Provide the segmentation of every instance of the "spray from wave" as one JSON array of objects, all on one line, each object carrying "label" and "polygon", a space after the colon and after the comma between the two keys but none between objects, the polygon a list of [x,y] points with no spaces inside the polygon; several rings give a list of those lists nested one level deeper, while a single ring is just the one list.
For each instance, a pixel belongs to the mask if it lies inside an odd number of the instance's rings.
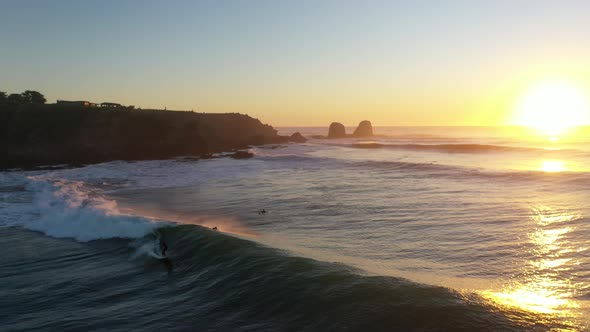
[{"label": "spray from wave", "polygon": [[10,222],[9,226],[21,226],[27,229],[41,232],[52,237],[65,238],[73,238],[79,241],[84,242],[101,239],[120,238],[136,238],[144,236],[159,227],[163,226],[166,222],[123,213],[117,206],[117,202],[95,193],[81,181],[69,181],[65,180],[45,181],[32,175],[26,189],[34,193],[32,204],[28,207],[27,211],[23,211],[23,217]]},{"label": "spray from wave", "polygon": [[79,181],[60,179],[50,179],[40,176],[29,176],[26,191],[33,193],[32,202],[19,211],[22,217],[5,220],[5,226],[20,226],[30,230],[37,231],[56,238],[72,238],[81,242],[85,242],[102,239],[122,238],[131,239],[142,238],[159,228],[179,224],[188,224],[217,229],[222,232],[251,237],[258,235],[241,224],[235,218],[223,216],[208,216],[185,214],[162,210],[146,209],[139,207],[120,207],[116,200],[108,197],[95,187],[89,186],[84,181]]}]

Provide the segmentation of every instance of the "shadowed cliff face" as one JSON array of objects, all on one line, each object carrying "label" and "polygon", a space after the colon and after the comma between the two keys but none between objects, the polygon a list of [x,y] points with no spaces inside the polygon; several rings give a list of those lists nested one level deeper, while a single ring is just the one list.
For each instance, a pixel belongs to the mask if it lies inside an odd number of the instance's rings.
[{"label": "shadowed cliff face", "polygon": [[55,105],[0,105],[0,148],[3,152],[0,161],[0,167],[7,168],[54,164],[75,164],[101,162],[115,160],[163,159],[180,156],[191,155],[195,156],[241,148],[253,145],[284,142],[285,138],[279,136],[271,126],[265,125],[258,120],[242,114],[205,114],[192,112],[107,110],[72,107],[59,107]]}]

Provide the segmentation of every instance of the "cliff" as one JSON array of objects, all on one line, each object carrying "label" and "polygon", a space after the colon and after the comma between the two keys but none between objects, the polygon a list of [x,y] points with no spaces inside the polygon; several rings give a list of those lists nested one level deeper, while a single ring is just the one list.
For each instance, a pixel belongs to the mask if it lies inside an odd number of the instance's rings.
[{"label": "cliff", "polygon": [[106,110],[98,108],[68,107],[54,105],[0,105],[0,168],[29,167],[56,164],[83,164],[119,160],[165,159],[180,156],[202,156],[212,153],[244,148],[250,145],[286,142],[286,138],[278,135],[272,127],[246,115],[234,113],[226,114],[210,114],[174,111],[144,110]]}]

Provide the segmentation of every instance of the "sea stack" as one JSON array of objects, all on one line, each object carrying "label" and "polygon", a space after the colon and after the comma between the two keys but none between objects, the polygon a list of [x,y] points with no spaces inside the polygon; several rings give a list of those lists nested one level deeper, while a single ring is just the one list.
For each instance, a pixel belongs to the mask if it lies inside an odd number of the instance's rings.
[{"label": "sea stack", "polygon": [[346,137],[346,133],[345,128],[343,124],[337,122],[333,122],[332,124],[331,122],[329,129],[328,138],[342,138]]},{"label": "sea stack", "polygon": [[370,121],[365,120],[360,122],[358,126],[355,130],[353,134],[353,137],[369,137],[373,136],[373,132],[372,125]]}]

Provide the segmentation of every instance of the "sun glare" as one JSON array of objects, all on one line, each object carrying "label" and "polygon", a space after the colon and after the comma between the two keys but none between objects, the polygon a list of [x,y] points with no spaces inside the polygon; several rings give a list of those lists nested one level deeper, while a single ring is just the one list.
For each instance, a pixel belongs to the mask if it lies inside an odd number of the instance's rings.
[{"label": "sun glare", "polygon": [[574,127],[587,124],[590,118],[589,113],[588,101],[584,93],[578,87],[568,82],[558,81],[539,83],[523,95],[516,107],[516,115],[515,124],[535,128],[544,134],[551,135],[559,135]]},{"label": "sun glare", "polygon": [[566,171],[567,169],[565,166],[564,162],[555,160],[543,160],[540,169],[541,171],[553,173]]}]

